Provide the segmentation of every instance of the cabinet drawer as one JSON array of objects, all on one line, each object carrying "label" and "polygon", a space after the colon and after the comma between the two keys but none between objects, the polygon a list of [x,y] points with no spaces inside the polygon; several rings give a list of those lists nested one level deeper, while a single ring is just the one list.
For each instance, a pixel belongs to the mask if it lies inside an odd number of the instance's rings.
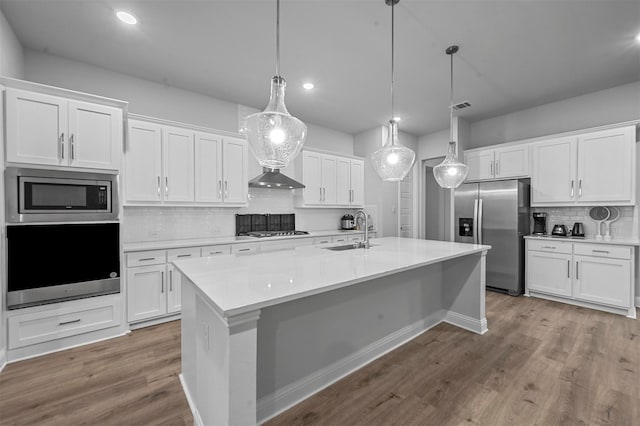
[{"label": "cabinet drawer", "polygon": [[332,239],[332,243],[347,242],[351,241],[347,235],[341,235],[339,236],[333,236]]},{"label": "cabinet drawer", "polygon": [[133,252],[127,254],[127,260],[126,258],[127,267],[131,267],[151,265],[162,264],[166,263],[166,254],[165,250],[153,250],[155,251]]},{"label": "cabinet drawer", "polygon": [[549,240],[537,240],[527,239],[527,249],[530,250],[550,252],[570,254],[572,253],[572,243],[570,242],[559,241]]},{"label": "cabinet drawer", "polygon": [[231,245],[214,245],[212,246],[206,246],[201,248],[201,256],[204,257],[229,254],[231,253]]},{"label": "cabinet drawer", "polygon": [[200,248],[196,247],[192,247],[190,248],[171,249],[167,251],[167,260],[169,263],[178,260],[200,257]]},{"label": "cabinet drawer", "polygon": [[239,244],[232,244],[231,249],[233,254],[240,254],[253,253],[257,252],[258,248],[258,244],[256,243],[243,243]]},{"label": "cabinet drawer", "polygon": [[317,245],[323,245],[332,243],[332,237],[330,236],[326,236],[328,237],[322,237],[314,238],[314,244]]},{"label": "cabinet drawer", "polygon": [[631,259],[631,247],[599,244],[575,244],[574,251],[575,254],[580,255],[602,257],[624,259]]},{"label": "cabinet drawer", "polygon": [[101,301],[94,299],[86,299],[92,302],[85,302],[80,306],[66,307],[12,316],[8,318],[9,332],[9,348],[13,349],[44,342],[90,332],[115,326],[120,325],[120,304],[111,297],[109,300]]}]

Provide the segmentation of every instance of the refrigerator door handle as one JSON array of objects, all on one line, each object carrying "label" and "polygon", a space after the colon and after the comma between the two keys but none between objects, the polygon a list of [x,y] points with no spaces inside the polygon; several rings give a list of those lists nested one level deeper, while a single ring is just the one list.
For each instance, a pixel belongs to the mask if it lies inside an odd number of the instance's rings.
[{"label": "refrigerator door handle", "polygon": [[483,244],[483,235],[482,231],[483,221],[483,200],[479,198],[478,203],[478,219],[477,223],[478,237],[478,244]]},{"label": "refrigerator door handle", "polygon": [[479,238],[478,234],[479,230],[478,225],[478,199],[475,199],[474,202],[473,224],[473,243],[475,244],[479,244]]}]

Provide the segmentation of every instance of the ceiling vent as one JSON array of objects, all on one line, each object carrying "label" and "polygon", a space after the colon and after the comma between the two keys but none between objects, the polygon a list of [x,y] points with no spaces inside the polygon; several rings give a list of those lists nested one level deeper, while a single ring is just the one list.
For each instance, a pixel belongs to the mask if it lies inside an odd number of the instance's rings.
[{"label": "ceiling vent", "polygon": [[453,105],[453,110],[458,110],[466,108],[471,106],[470,102],[466,101]]}]

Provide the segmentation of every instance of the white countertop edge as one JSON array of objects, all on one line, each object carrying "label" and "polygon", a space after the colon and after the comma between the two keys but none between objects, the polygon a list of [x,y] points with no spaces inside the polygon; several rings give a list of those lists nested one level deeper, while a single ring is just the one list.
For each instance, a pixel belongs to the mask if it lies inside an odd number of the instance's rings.
[{"label": "white countertop edge", "polygon": [[[354,279],[331,284],[323,287],[308,290],[298,293],[275,298],[267,301],[259,302],[225,310],[221,307],[213,300],[196,284],[194,284],[200,294],[202,294],[221,317],[226,319],[235,316],[303,298],[324,293],[379,278],[442,262],[453,259],[479,253],[486,253],[492,247],[486,244],[481,246],[476,246],[463,253],[459,253],[448,255],[402,267]],[[184,273],[180,266],[184,261],[174,261],[175,267]]]},{"label": "white countertop edge", "polygon": [[[262,238],[252,237],[239,237],[233,236],[204,238],[184,239],[123,243],[123,252],[128,252],[193,247],[229,244],[238,244],[250,242],[277,241],[277,240],[294,239],[315,238],[319,237],[343,235],[356,234],[364,234],[364,231],[336,230],[330,230],[328,231],[311,231],[306,235],[286,236]],[[371,232],[377,232],[373,229]]]},{"label": "white countertop edge", "polygon": [[602,240],[597,240],[594,238],[582,238],[560,237],[542,236],[528,235],[523,237],[526,239],[555,241],[596,244],[618,245],[635,246],[640,246],[640,240],[624,239],[613,239],[608,241]]}]

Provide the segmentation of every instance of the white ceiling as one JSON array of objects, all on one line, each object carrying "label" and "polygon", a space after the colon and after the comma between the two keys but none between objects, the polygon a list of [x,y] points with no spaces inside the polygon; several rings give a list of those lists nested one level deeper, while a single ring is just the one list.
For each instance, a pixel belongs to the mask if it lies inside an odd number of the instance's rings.
[{"label": "white ceiling", "polygon": [[[403,0],[396,6],[396,113],[403,116],[400,129],[418,136],[448,127],[449,59],[443,50],[453,43],[462,47],[455,58],[455,101],[471,101],[472,107],[458,113],[470,122],[630,82],[640,80],[640,43],[633,40],[640,31],[640,1],[616,0],[468,0],[425,1]],[[23,46],[222,99],[262,109],[268,101],[269,82],[275,68],[275,0],[122,0],[0,0],[0,7]],[[282,0],[281,5],[281,73],[288,82],[287,105],[293,116],[353,134],[387,122],[390,117],[390,60],[391,10],[383,0]],[[140,18],[138,27],[127,27],[114,18],[114,9],[127,8]],[[314,90],[306,93],[300,85],[308,80],[317,84]]]}]

